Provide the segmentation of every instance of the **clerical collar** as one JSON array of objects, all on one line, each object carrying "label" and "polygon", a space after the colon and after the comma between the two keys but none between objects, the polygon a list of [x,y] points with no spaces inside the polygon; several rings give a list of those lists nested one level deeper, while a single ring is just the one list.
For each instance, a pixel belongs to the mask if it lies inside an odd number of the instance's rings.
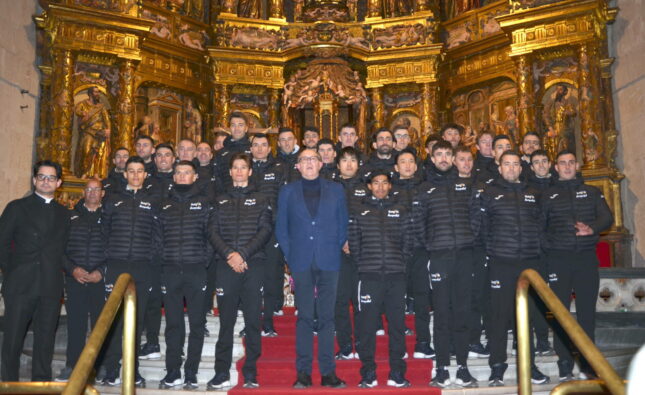
[{"label": "clerical collar", "polygon": [[54,199],[52,198],[48,198],[43,196],[37,192],[35,192],[35,194],[44,200],[46,204],[50,204],[50,202]]}]

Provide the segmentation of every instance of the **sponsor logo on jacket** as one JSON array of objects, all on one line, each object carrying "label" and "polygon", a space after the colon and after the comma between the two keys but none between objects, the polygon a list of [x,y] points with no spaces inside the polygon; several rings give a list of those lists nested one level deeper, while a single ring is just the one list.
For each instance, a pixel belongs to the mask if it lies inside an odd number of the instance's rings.
[{"label": "sponsor logo on jacket", "polygon": [[268,173],[264,175],[264,180],[266,181],[275,180],[275,173]]},{"label": "sponsor logo on jacket", "polygon": [[524,194],[524,201],[527,202],[535,203],[535,197],[534,195],[530,195],[526,194],[525,196]]},{"label": "sponsor logo on jacket", "polygon": [[202,206],[201,202],[195,202],[190,204],[189,210],[202,210]]},{"label": "sponsor logo on jacket", "polygon": [[458,183],[460,184],[455,184],[455,191],[466,191],[467,189],[467,185],[464,183]]},{"label": "sponsor logo on jacket", "polygon": [[365,295],[360,295],[360,303],[363,304],[368,304],[372,302],[371,297],[371,295],[367,294]]},{"label": "sponsor logo on jacket", "polygon": [[491,280],[490,282],[492,290],[493,289],[500,289],[501,287],[501,282],[498,280]]},{"label": "sponsor logo on jacket", "polygon": [[363,189],[355,189],[354,192],[354,196],[358,197],[362,197],[366,196],[366,191]]},{"label": "sponsor logo on jacket", "polygon": [[398,218],[400,217],[400,213],[399,210],[388,210],[387,216],[393,218]]},{"label": "sponsor logo on jacket", "polygon": [[139,207],[139,208],[147,210],[151,210],[152,206],[150,202],[141,201]]},{"label": "sponsor logo on jacket", "polygon": [[577,191],[576,194],[576,199],[587,198],[588,196],[586,191]]},{"label": "sponsor logo on jacket", "polygon": [[245,206],[252,206],[256,204],[256,199],[246,199],[244,203]]}]

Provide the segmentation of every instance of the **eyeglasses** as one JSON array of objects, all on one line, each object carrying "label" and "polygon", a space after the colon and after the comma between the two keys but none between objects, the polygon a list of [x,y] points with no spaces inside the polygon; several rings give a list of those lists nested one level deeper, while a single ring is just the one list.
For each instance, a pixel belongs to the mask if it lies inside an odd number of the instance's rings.
[{"label": "eyeglasses", "polygon": [[304,157],[300,157],[298,161],[301,162],[311,163],[316,162],[319,160],[318,157],[314,156],[308,157],[302,156]]},{"label": "eyeglasses", "polygon": [[408,139],[411,137],[407,134],[396,134],[395,137],[397,140],[402,139]]},{"label": "eyeglasses", "polygon": [[84,191],[91,192],[99,192],[103,189],[100,187],[89,187],[84,189],[86,190]]},{"label": "eyeglasses", "polygon": [[58,180],[58,177],[54,175],[37,174],[36,178],[37,178],[38,181],[42,181],[41,182],[46,180],[50,182],[54,182]]}]

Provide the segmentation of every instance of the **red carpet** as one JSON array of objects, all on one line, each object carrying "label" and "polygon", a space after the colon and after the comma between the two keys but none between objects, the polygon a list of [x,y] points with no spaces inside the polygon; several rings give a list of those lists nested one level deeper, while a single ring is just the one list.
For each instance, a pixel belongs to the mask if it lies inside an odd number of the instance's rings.
[{"label": "red carpet", "polygon": [[[377,336],[377,351],[376,349],[378,387],[367,390],[356,388],[360,380],[360,360],[337,361],[336,374],[347,383],[347,388],[338,390],[321,387],[316,357],[317,353],[317,339],[314,337],[314,360],[312,374],[313,386],[306,390],[298,390],[291,388],[296,379],[295,360],[295,328],[297,317],[292,309],[285,309],[285,316],[274,316],[274,325],[279,336],[275,338],[262,338],[262,355],[258,362],[258,381],[260,385],[259,389],[242,389],[243,381],[241,371],[243,359],[237,362],[237,368],[239,375],[239,384],[230,391],[231,394],[256,394],[260,392],[264,394],[296,394],[309,393],[318,394],[353,393],[365,391],[372,395],[402,393],[410,394],[439,395],[441,391],[428,385],[432,374],[433,361],[429,359],[413,359],[412,355],[414,350],[415,336],[406,336],[406,345],[408,354],[406,378],[412,383],[411,387],[404,389],[388,387],[387,382],[389,370],[387,346],[388,342],[388,336]],[[414,316],[410,315],[406,317],[406,323],[409,328],[414,328]]]}]

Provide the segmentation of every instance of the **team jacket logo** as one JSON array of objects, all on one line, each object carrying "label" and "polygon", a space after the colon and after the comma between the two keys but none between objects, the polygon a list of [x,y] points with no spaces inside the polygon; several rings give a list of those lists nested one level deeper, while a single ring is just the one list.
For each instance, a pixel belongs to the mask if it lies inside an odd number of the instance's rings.
[{"label": "team jacket logo", "polygon": [[228,200],[224,199],[226,200],[222,200],[218,202],[220,205],[224,204],[228,202]]},{"label": "team jacket logo", "polygon": [[167,210],[167,209],[172,207],[172,205],[170,204],[166,205],[161,209],[163,210]]},{"label": "team jacket logo", "polygon": [[366,196],[366,191],[363,189],[358,189],[354,190],[354,196],[358,197],[362,197]]},{"label": "team jacket logo", "polygon": [[71,217],[70,220],[74,220],[79,218],[79,216],[77,215],[75,215]]},{"label": "team jacket logo", "polygon": [[427,192],[427,194],[431,194],[436,188],[434,187],[432,188],[430,188]]},{"label": "team jacket logo", "polygon": [[207,287],[207,285],[205,285],[202,287],[202,291],[206,291]]},{"label": "team jacket logo", "polygon": [[500,195],[499,195],[494,198],[495,200],[499,200],[505,196],[502,194]]},{"label": "team jacket logo", "polygon": [[371,297],[371,295],[367,294],[365,295],[360,295],[360,303],[363,304],[368,304],[372,302]]},{"label": "team jacket logo", "polygon": [[399,218],[400,216],[399,210],[388,210],[387,216],[390,217],[395,218]]},{"label": "team jacket logo", "polygon": [[107,183],[104,185],[104,189],[110,188],[111,187],[111,183]]},{"label": "team jacket logo", "polygon": [[493,289],[500,289],[501,287],[501,282],[498,280],[491,280],[490,282],[492,290]]},{"label": "team jacket logo", "polygon": [[267,181],[271,180],[275,180],[275,173],[268,173],[264,175],[264,180]]},{"label": "team jacket logo", "polygon": [[527,202],[535,203],[535,196],[533,195],[524,195],[524,201]]},{"label": "team jacket logo", "polygon": [[577,192],[576,193],[576,199],[586,198],[587,196],[587,192],[585,191],[579,191]]},{"label": "team jacket logo", "polygon": [[139,208],[147,210],[151,210],[151,204],[152,203],[148,202],[141,201],[139,207]]},{"label": "team jacket logo", "polygon": [[215,291],[217,296],[224,296],[224,289],[222,288],[216,288],[216,290]]},{"label": "team jacket logo", "polygon": [[189,210],[202,210],[202,207],[201,202],[194,202],[196,203],[191,203]]},{"label": "team jacket logo", "polygon": [[244,203],[245,206],[252,206],[256,204],[256,199],[246,199]]},{"label": "team jacket logo", "polygon": [[111,293],[113,289],[114,284],[107,284],[106,282],[105,287],[106,294],[107,293]]},{"label": "team jacket logo", "polygon": [[549,277],[548,280],[550,282],[557,282],[558,280],[557,274],[555,273],[550,273],[548,277]]},{"label": "team jacket logo", "polygon": [[146,190],[147,189],[153,188],[151,187],[154,185],[150,184],[146,186]]},{"label": "team jacket logo", "polygon": [[463,191],[467,190],[467,188],[466,184],[462,183],[458,184],[455,184],[455,191]]},{"label": "team jacket logo", "polygon": [[123,202],[124,201],[119,201],[115,203],[114,206],[115,207],[116,207],[120,206]]},{"label": "team jacket logo", "polygon": [[167,292],[166,286],[161,286],[160,288],[163,295],[164,293],[164,296]]},{"label": "team jacket logo", "polygon": [[367,211],[363,211],[361,214],[361,216],[363,216],[367,215],[370,211],[371,210],[365,210]]},{"label": "team jacket logo", "polygon": [[439,273],[431,273],[430,278],[432,282],[438,282],[442,281],[441,274]]},{"label": "team jacket logo", "polygon": [[554,194],[549,197],[551,200],[552,200],[558,197],[560,195],[557,193]]}]

